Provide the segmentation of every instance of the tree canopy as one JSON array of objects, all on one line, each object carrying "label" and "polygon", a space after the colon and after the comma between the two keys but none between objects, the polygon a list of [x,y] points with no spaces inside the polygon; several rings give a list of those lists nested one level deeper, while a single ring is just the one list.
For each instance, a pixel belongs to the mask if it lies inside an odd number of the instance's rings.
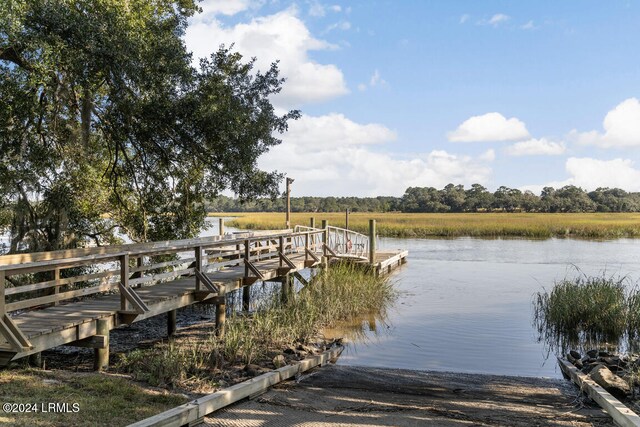
[{"label": "tree canopy", "polygon": [[182,39],[189,16],[199,12],[195,0],[10,0],[0,3],[0,230],[11,230],[11,251],[51,250],[84,245],[89,239],[100,245],[116,241],[120,232],[135,241],[183,238],[197,235],[205,222],[205,202],[229,188],[243,199],[276,195],[281,173],[258,170],[257,158],[280,141],[275,135],[286,131],[288,121],[300,117],[296,110],[278,116],[268,98],[283,87],[276,63],[263,72],[254,69],[254,60],[245,61],[233,48],[223,46],[195,67]]},{"label": "tree canopy", "polygon": [[[473,184],[468,190],[462,185],[449,184],[439,190],[433,187],[408,187],[402,197],[379,196],[375,197],[291,197],[291,208],[292,212],[336,212],[348,209],[353,212],[385,212],[394,211],[422,213],[471,212],[546,212],[552,213],[573,212],[640,212],[640,193],[627,192],[617,188],[599,188],[589,193],[578,187],[570,185],[559,188],[545,187],[539,196],[528,190],[522,191],[518,189],[501,186],[493,193],[480,184]],[[263,212],[284,211],[285,207],[283,199],[276,200],[265,198],[249,201],[244,201],[222,196],[207,202],[207,210],[214,212]]]}]

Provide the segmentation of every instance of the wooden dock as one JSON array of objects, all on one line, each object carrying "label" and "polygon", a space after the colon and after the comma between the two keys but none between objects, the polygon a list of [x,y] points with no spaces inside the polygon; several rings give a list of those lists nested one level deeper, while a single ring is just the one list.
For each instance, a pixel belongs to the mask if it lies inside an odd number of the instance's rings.
[{"label": "wooden dock", "polygon": [[114,328],[168,312],[168,334],[175,330],[175,310],[197,303],[216,304],[216,329],[219,336],[224,334],[226,293],[243,287],[243,309],[249,309],[250,287],[254,282],[276,280],[288,285],[295,277],[304,284],[306,279],[299,273],[302,269],[326,266],[336,260],[347,260],[363,264],[377,274],[385,274],[406,261],[407,251],[375,251],[375,222],[370,237],[323,223],[323,228],[297,227],[293,230],[247,233],[183,240],[88,248],[50,252],[0,256],[0,367],[11,361],[62,345],[95,348],[95,368],[99,370],[108,365],[109,331]]}]

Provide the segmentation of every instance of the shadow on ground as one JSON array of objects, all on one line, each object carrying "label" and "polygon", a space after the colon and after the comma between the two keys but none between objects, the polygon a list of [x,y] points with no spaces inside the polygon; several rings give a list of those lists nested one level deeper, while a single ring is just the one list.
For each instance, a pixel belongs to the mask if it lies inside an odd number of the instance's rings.
[{"label": "shadow on ground", "polygon": [[426,425],[449,426],[614,426],[608,415],[596,406],[585,404],[573,384],[563,380],[497,376],[337,366],[330,366],[319,369],[292,382],[284,383],[251,400],[241,402],[209,416],[201,426],[266,427],[289,426],[311,427],[316,426],[422,426]]}]

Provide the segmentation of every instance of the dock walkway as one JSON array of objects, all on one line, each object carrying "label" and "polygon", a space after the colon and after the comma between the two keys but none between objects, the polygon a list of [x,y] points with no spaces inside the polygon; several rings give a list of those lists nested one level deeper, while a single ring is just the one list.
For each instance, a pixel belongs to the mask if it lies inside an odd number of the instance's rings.
[{"label": "dock walkway", "polygon": [[0,256],[0,367],[11,361],[62,345],[69,345],[94,348],[96,353],[95,369],[103,369],[108,363],[109,333],[111,329],[169,312],[168,332],[175,331],[175,310],[197,303],[216,304],[216,325],[219,335],[224,333],[226,293],[243,287],[243,308],[248,309],[250,296],[249,287],[256,282],[274,280],[291,283],[294,277],[305,284],[301,270],[327,265],[334,260],[344,259],[363,264],[377,274],[386,274],[406,260],[407,251],[376,251],[375,238],[324,224],[325,228],[297,227],[293,230],[247,233],[183,240],[77,249],[71,250]]}]

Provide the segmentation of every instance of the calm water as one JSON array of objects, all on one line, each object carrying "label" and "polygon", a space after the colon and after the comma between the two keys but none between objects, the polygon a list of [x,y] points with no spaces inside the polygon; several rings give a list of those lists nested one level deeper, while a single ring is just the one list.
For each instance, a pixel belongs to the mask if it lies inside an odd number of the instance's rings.
[{"label": "calm water", "polygon": [[635,282],[640,276],[640,240],[627,239],[603,242],[555,239],[538,241],[526,240],[487,240],[467,238],[447,240],[399,239],[380,239],[380,246],[387,249],[398,248],[410,250],[408,262],[391,276],[402,294],[395,308],[390,311],[386,326],[378,322],[375,333],[367,331],[366,338],[350,343],[338,363],[342,364],[527,376],[557,377],[561,375],[552,356],[545,362],[546,355],[543,345],[537,342],[532,324],[532,295],[544,287],[548,289],[558,280],[577,275],[576,267],[585,274],[624,274]]}]

